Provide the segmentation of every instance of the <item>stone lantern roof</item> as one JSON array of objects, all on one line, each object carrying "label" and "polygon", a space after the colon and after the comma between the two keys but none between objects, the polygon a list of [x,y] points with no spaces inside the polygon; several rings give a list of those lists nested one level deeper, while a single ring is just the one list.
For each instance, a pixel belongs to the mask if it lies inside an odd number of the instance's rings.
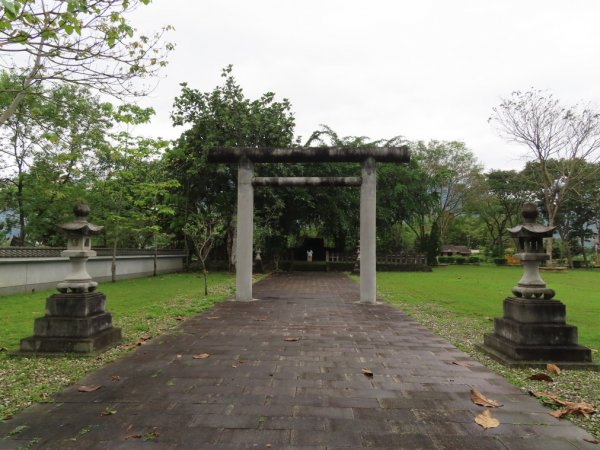
[{"label": "stone lantern roof", "polygon": [[530,237],[535,236],[543,238],[552,236],[557,226],[551,227],[536,223],[537,218],[539,214],[535,205],[531,203],[528,203],[523,206],[522,215],[525,222],[507,230],[512,238],[525,237]]},{"label": "stone lantern roof", "polygon": [[58,225],[58,227],[68,234],[75,234],[85,236],[96,235],[100,233],[103,228],[103,226],[96,225],[88,222],[87,219],[90,213],[90,209],[88,205],[84,203],[79,203],[74,206],[73,211],[76,221]]}]

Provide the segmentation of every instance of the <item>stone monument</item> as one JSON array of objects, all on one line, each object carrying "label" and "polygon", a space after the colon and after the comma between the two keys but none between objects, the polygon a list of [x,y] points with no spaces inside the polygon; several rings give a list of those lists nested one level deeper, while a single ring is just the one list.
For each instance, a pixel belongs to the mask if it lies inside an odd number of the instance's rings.
[{"label": "stone monument", "polygon": [[524,268],[524,275],[512,291],[515,297],[507,297],[503,304],[504,314],[503,318],[494,318],[494,333],[484,335],[484,344],[478,347],[508,366],[543,366],[547,363],[554,363],[564,368],[598,368],[597,364],[592,363],[591,349],[578,345],[577,327],[566,324],[566,308],[564,304],[553,298],[555,294],[554,290],[548,288],[539,273],[540,264],[548,258],[543,245],[543,238],[551,237],[555,228],[536,223],[538,212],[536,206],[529,203],[524,206],[522,213],[524,223],[508,230],[511,236],[517,240],[518,252],[515,257],[521,261]]},{"label": "stone monument", "polygon": [[106,298],[104,294],[95,291],[97,284],[86,271],[86,264],[89,257],[96,256],[96,252],[91,249],[91,236],[98,234],[103,227],[88,222],[87,218],[90,212],[89,206],[85,204],[77,204],[73,209],[77,220],[59,226],[67,235],[67,249],[60,254],[70,258],[71,269],[63,281],[57,284],[58,293],[46,298],[45,316],[34,320],[34,335],[21,340],[20,353],[60,353],[64,352],[81,353],[88,353],[100,351],[116,344],[121,341],[121,329],[112,327],[112,315],[104,310]]}]

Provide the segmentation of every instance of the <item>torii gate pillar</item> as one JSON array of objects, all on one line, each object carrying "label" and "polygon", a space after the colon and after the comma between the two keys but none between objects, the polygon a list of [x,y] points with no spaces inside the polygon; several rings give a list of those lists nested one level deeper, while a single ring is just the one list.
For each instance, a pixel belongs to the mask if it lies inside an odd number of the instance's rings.
[{"label": "torii gate pillar", "polygon": [[376,164],[373,157],[369,157],[362,164],[362,178],[360,198],[360,301],[363,303],[376,303]]},{"label": "torii gate pillar", "polygon": [[253,257],[253,204],[254,196],[252,183],[254,170],[253,169],[253,163],[246,157],[241,157],[238,163],[238,184],[237,207],[237,225],[236,248],[236,300],[241,301],[252,301],[252,279]]}]

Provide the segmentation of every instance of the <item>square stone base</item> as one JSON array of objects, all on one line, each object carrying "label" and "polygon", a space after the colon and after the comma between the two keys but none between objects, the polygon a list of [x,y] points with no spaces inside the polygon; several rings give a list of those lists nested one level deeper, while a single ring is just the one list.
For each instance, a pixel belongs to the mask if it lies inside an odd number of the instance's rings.
[{"label": "square stone base", "polygon": [[504,317],[494,319],[494,333],[484,335],[484,344],[477,347],[506,365],[513,367],[544,367],[548,363],[553,363],[563,368],[593,369],[598,371],[598,364],[593,362],[591,350],[578,344],[577,328],[566,323],[566,309],[564,304],[557,300],[535,299],[528,299],[508,297],[503,302]]},{"label": "square stone base", "polygon": [[71,353],[84,354],[100,352],[118,344],[121,340],[121,329],[112,327],[94,335],[86,337],[58,337],[32,336],[21,340],[20,347],[20,354],[42,353]]},{"label": "square stone base", "polygon": [[477,349],[488,355],[497,361],[510,368],[527,368],[546,369],[547,363],[553,363],[557,365],[562,369],[573,370],[585,370],[600,371],[600,363],[596,362],[583,362],[569,361],[553,360],[551,359],[543,361],[537,360],[514,359],[499,351],[485,344],[475,344]]}]

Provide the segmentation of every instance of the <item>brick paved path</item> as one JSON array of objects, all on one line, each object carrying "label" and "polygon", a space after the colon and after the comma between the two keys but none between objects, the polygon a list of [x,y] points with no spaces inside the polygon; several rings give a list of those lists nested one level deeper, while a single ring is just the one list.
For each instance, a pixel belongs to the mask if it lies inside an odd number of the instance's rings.
[{"label": "brick paved path", "polygon": [[[227,301],[183,324],[182,333],[155,338],[123,359],[106,366],[83,380],[80,384],[104,386],[94,393],[78,393],[76,385],[58,394],[52,403],[33,406],[12,420],[0,426],[0,438],[22,424],[28,427],[14,437],[0,439],[0,449],[28,448],[67,449],[116,449],[305,448],[510,449],[535,450],[599,448],[582,440],[592,438],[581,429],[547,415],[547,411],[535,401],[390,306],[357,304],[359,287],[341,274],[306,273],[273,276],[255,285],[254,295],[262,301],[244,304]],[[492,412],[502,425],[486,431],[474,423],[474,417],[484,409],[469,402],[471,385],[505,405]],[[453,366],[452,361],[468,361],[472,367]],[[193,354],[210,353],[208,359],[193,359]],[[369,368],[375,375],[368,379],[360,369]],[[114,415],[100,416],[106,408],[117,411]]]}]

